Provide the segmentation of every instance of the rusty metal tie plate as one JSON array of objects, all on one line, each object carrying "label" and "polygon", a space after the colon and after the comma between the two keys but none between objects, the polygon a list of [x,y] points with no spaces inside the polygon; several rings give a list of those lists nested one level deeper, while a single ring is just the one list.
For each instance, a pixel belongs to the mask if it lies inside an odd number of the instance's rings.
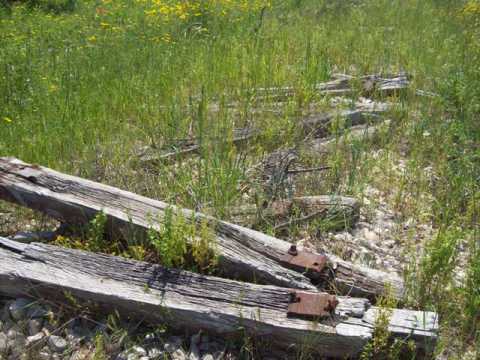
[{"label": "rusty metal tie plate", "polygon": [[328,316],[332,314],[338,304],[338,301],[335,296],[325,293],[316,293],[300,291],[295,291],[290,293],[290,301],[287,312],[287,316],[295,316],[305,318],[319,318]]},{"label": "rusty metal tie plate", "polygon": [[327,263],[327,258],[325,255],[313,253],[305,251],[298,251],[295,245],[291,245],[289,252],[283,256],[281,260],[285,263],[294,267],[300,268],[303,270],[307,270],[314,271],[319,273],[323,270]]}]

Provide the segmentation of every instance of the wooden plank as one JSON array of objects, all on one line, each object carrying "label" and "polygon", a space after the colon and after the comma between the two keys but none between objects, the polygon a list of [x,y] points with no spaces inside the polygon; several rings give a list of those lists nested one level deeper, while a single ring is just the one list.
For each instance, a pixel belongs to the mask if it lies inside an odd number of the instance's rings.
[{"label": "wooden plank", "polygon": [[[0,198],[43,212],[63,222],[75,224],[83,224],[91,220],[101,210],[108,217],[107,230],[128,238],[134,229],[137,234],[150,228],[159,229],[165,210],[171,208],[183,214],[187,220],[192,219],[209,221],[215,229],[218,254],[222,272],[231,277],[288,287],[308,289],[317,289],[305,275],[284,266],[284,257],[290,248],[290,243],[256,231],[185,209],[180,208],[106,185],[68,175],[43,167],[27,164],[19,160],[10,158],[0,158]],[[392,288],[395,296],[401,299],[403,292],[403,282],[397,275],[374,271],[340,260],[331,255],[326,254],[329,259],[329,265],[323,274],[320,286],[337,289],[360,296],[373,298],[384,293],[387,286]],[[315,278],[316,274],[307,273]]]},{"label": "wooden plank", "polygon": [[[232,214],[235,223],[243,226],[252,227],[259,213],[261,213],[261,217],[271,220],[275,229],[281,229],[296,224],[317,219],[328,219],[332,222],[340,224],[344,228],[358,221],[360,205],[356,199],[350,197],[327,195],[318,195],[314,196],[296,197],[277,200],[272,202],[265,208],[260,209],[253,205],[248,205],[233,209]],[[299,217],[298,211],[301,213]],[[295,212],[296,217],[293,217]]]},{"label": "wooden plank", "polygon": [[[392,74],[384,76],[378,75],[368,75],[360,77],[355,77],[346,75],[340,76],[333,80],[323,83],[316,84],[313,89],[317,94],[322,95],[342,96],[356,94],[370,95],[375,94],[391,95],[408,88],[410,82],[407,73],[400,73],[398,74]],[[258,100],[285,101],[294,97],[297,92],[297,88],[290,86],[284,87],[274,87],[254,89],[255,97]]]},{"label": "wooden plank", "polygon": [[[204,218],[216,223],[216,220],[186,209],[179,209],[166,203],[91,181],[57,172],[50,169],[24,163],[20,160],[0,158],[0,198],[40,211],[62,222],[73,224],[85,224],[92,220],[98,212],[103,211],[108,217],[107,230],[117,236],[129,238],[134,230],[137,236],[151,228],[159,229],[166,209],[171,208],[182,213],[186,219],[191,219],[193,215],[196,219]],[[216,244],[222,271],[232,277],[289,287],[315,289],[308,278],[298,272],[285,268],[273,259],[261,254],[234,238],[219,234],[216,238]]]},{"label": "wooden plank", "polygon": [[388,128],[390,122],[387,120],[374,126],[365,124],[354,126],[338,136],[331,136],[324,138],[314,138],[301,148],[304,152],[312,154],[316,153],[319,154],[325,154],[329,153],[338,146],[342,147],[353,142],[368,141],[375,139],[379,134],[382,129]]},{"label": "wooden plank", "polygon": [[[368,102],[362,101],[356,103],[354,109],[309,114],[301,118],[300,125],[305,135],[312,138],[322,138],[328,136],[331,131],[332,123],[337,119],[343,119],[346,123],[346,127],[355,126],[374,120],[378,121],[384,113],[391,108],[391,104],[379,102]],[[141,164],[146,166],[159,164],[163,161],[181,158],[191,155],[200,153],[200,145],[198,139],[193,139],[179,142],[176,146],[157,150],[148,146],[142,149],[137,156]],[[234,145],[239,146],[248,142],[261,134],[262,130],[252,127],[235,129],[234,128],[232,141]],[[227,142],[227,138],[217,138],[214,142]]]},{"label": "wooden plank", "polygon": [[[198,139],[191,139],[193,140],[183,141],[169,148],[165,148],[155,151],[153,148],[147,147],[139,157],[139,161],[143,164],[158,164],[159,162],[198,153],[200,151],[201,147],[200,143]],[[257,129],[251,128],[240,128],[233,130],[233,135],[231,140],[234,145],[238,146],[258,136],[259,132]],[[217,138],[213,140],[216,142],[228,142],[228,137],[223,138]]]},{"label": "wooden plank", "polygon": [[[161,322],[177,328],[187,328],[195,331],[200,329],[227,336],[246,332],[250,335],[267,338],[280,347],[311,350],[322,356],[346,357],[358,354],[372,335],[372,327],[379,309],[370,306],[368,300],[341,297],[334,315],[316,322],[287,316],[291,289],[272,286],[263,286],[196,274],[175,269],[166,269],[161,266],[107,255],[89,253],[84,251],[68,249],[37,243],[17,247],[10,241],[0,238],[0,293],[16,296],[28,293],[37,296],[57,298],[66,291],[79,299],[95,302],[153,323]],[[436,313],[393,309],[389,328],[394,336],[408,339],[413,334],[420,345],[435,342],[438,325]]]},{"label": "wooden plank", "polygon": [[344,120],[345,125],[339,129],[341,132],[345,128],[359,126],[371,122],[379,122],[384,114],[391,108],[391,105],[387,103],[378,103],[374,102],[369,104],[366,106],[358,106],[354,109],[344,110],[333,112],[318,114],[312,114],[308,115],[302,119],[302,128],[305,135],[311,138],[324,138],[331,134],[332,124],[338,119]]}]

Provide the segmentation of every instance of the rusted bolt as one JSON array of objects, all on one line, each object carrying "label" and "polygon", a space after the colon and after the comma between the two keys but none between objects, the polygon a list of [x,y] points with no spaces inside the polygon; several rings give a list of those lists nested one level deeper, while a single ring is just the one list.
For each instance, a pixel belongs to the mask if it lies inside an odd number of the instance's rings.
[{"label": "rusted bolt", "polygon": [[295,303],[300,302],[301,298],[296,295],[297,294],[293,292],[289,294],[290,296],[290,303]]},{"label": "rusted bolt", "polygon": [[291,245],[289,250],[288,251],[289,254],[295,256],[298,254],[296,245]]}]

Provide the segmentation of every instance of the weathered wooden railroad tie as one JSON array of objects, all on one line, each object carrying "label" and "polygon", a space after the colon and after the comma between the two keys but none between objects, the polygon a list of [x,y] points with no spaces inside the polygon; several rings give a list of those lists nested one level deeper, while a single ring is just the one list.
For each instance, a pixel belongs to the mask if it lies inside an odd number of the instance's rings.
[{"label": "weathered wooden railroad tie", "polygon": [[[421,347],[435,342],[438,325],[436,313],[398,309],[385,310],[371,305],[370,300],[385,293],[387,288],[393,290],[393,296],[400,299],[403,293],[403,284],[399,276],[351,264],[332,255],[304,251],[287,242],[250,229],[105,185],[65,174],[43,167],[28,164],[14,158],[0,158],[0,198],[40,211],[62,222],[72,224],[87,224],[101,211],[108,217],[107,230],[113,235],[128,238],[134,231],[137,235],[150,229],[159,229],[166,210],[171,208],[191,221],[209,221],[216,234],[216,245],[222,273],[231,278],[257,281],[262,284],[257,284],[197,274],[154,264],[38,243],[24,244],[0,237],[0,293],[16,296],[27,294],[59,299],[67,292],[82,300],[94,302],[152,322],[165,321],[173,327],[208,330],[225,336],[237,334],[240,326],[250,334],[269,338],[280,347],[302,346],[326,356],[344,357],[358,354],[371,336],[380,311],[389,311],[389,330],[394,336],[415,341]],[[318,290],[335,291],[335,296]]]},{"label": "weathered wooden railroad tie", "polygon": [[[393,296],[400,299],[403,293],[403,282],[397,275],[367,268],[344,261],[331,254],[309,253],[305,251],[297,251],[297,255],[292,256],[290,251],[292,244],[254,230],[227,222],[218,220],[190,210],[177,208],[175,206],[102,184],[57,172],[47,168],[28,164],[16,159],[8,158],[0,158],[0,198],[40,211],[62,222],[73,224],[86,224],[101,211],[108,217],[107,231],[128,238],[134,231],[137,236],[151,228],[159,229],[166,210],[171,208],[181,213],[187,219],[206,220],[210,222],[216,233],[216,246],[222,273],[232,278],[286,287],[315,290],[319,287],[325,289],[335,289],[336,293],[365,297],[372,299],[385,293],[387,287],[392,290]],[[312,278],[321,284],[312,285]]]},{"label": "weathered wooden railroad tie", "polygon": [[[359,353],[372,336],[375,321],[382,309],[371,306],[368,300],[360,298],[338,297],[324,293],[264,285],[258,285],[202,275],[124,258],[69,249],[39,243],[23,244],[0,237],[0,292],[13,296],[29,294],[36,296],[59,299],[66,293],[82,300],[91,301],[150,322],[165,322],[175,328],[201,329],[226,336],[233,336],[244,330],[251,335],[269,339],[279,347],[305,349],[327,356],[342,357],[353,356]],[[394,309],[391,312],[388,327],[393,336],[416,341],[419,347],[434,343],[438,326],[436,313]]]}]

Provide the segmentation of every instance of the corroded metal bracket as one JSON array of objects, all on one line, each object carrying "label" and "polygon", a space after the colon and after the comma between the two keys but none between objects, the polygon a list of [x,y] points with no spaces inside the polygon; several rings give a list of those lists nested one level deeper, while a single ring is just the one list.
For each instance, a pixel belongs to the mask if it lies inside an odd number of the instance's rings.
[{"label": "corroded metal bracket", "polygon": [[338,304],[338,301],[335,296],[325,293],[316,293],[301,291],[294,291],[290,293],[290,301],[287,312],[287,316],[296,316],[304,318],[319,318],[329,316],[332,314]]},{"label": "corroded metal bracket", "polygon": [[281,259],[281,262],[288,266],[301,269],[303,271],[313,271],[319,273],[324,269],[327,263],[327,258],[325,255],[307,252],[308,251],[298,251],[295,245],[291,245],[287,255],[286,253]]}]

